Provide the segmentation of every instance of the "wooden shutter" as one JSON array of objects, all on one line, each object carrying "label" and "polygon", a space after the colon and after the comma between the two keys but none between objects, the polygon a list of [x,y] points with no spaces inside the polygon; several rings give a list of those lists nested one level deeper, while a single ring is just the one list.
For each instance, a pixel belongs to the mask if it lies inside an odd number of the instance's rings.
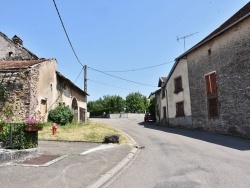
[{"label": "wooden shutter", "polygon": [[205,76],[206,90],[207,94],[216,93],[217,89],[216,80],[216,76],[215,72],[214,72],[210,74]]},{"label": "wooden shutter", "polygon": [[206,90],[207,94],[210,94],[210,82],[209,75],[206,75],[205,78],[206,86]]},{"label": "wooden shutter", "polygon": [[216,93],[216,87],[217,89],[216,82],[216,76],[215,72],[211,74],[210,73],[210,77],[211,89],[211,93]]}]

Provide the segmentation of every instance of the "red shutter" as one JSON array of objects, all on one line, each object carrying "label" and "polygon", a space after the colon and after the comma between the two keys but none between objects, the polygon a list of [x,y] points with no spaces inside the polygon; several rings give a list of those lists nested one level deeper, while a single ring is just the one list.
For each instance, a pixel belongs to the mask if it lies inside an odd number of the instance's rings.
[{"label": "red shutter", "polygon": [[210,75],[210,79],[211,87],[212,91],[210,92],[215,93],[216,93],[216,87],[217,89],[216,84],[216,76],[215,72],[211,74]]},{"label": "red shutter", "polygon": [[205,78],[206,86],[206,90],[207,94],[211,93],[210,88],[210,82],[209,75],[206,75]]}]

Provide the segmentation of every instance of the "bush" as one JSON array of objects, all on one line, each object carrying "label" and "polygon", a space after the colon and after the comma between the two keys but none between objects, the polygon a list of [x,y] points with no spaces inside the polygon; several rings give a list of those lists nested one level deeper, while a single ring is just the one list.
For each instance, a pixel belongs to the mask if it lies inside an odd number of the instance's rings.
[{"label": "bush", "polygon": [[71,123],[73,119],[73,113],[69,107],[69,106],[64,105],[66,104],[59,103],[59,104],[56,108],[49,111],[48,117],[48,121],[58,123],[56,124],[62,125],[66,125],[67,123]]}]

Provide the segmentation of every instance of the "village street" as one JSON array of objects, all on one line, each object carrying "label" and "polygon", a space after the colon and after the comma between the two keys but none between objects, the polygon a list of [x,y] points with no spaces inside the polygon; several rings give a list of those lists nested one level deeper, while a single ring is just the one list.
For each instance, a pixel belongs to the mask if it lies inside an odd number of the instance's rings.
[{"label": "village street", "polygon": [[[158,126],[151,122],[144,122],[140,119],[121,118],[117,119],[101,119],[91,119],[95,121],[100,121],[113,126],[127,133],[131,138],[137,142],[138,149],[134,156],[116,173],[112,174],[111,178],[101,187],[120,188],[152,188],[175,187],[224,187],[228,188],[243,187],[248,187],[250,183],[250,144],[249,140],[188,130],[169,128]],[[46,187],[50,188],[64,188],[89,187],[106,175],[109,170],[113,168],[123,160],[131,152],[132,146],[124,145],[111,145],[94,143],[74,142],[58,142],[40,141],[39,146],[42,154],[57,155],[63,156],[59,160],[46,166],[31,166],[20,163],[9,164],[0,166],[0,188],[7,188],[23,187],[30,188],[42,188]]]},{"label": "village street", "polygon": [[139,150],[140,152],[131,165],[107,187],[116,188],[144,188],[187,187],[224,187],[228,188],[243,187],[249,187],[250,181],[250,142],[242,139],[188,130],[177,129],[160,127],[150,122],[143,122],[139,119],[102,119],[101,121],[114,126],[126,132],[137,141],[140,145],[146,148]]}]

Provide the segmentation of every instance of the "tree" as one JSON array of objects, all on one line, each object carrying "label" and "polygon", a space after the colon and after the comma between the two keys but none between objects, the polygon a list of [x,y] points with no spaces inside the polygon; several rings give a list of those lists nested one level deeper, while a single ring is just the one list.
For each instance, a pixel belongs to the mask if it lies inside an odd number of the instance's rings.
[{"label": "tree", "polygon": [[126,110],[130,112],[134,112],[143,113],[147,110],[149,103],[146,96],[144,96],[139,92],[133,92],[135,93],[130,93],[130,94],[126,96]]},{"label": "tree", "polygon": [[102,110],[108,111],[106,113],[112,112],[113,113],[117,113],[124,109],[125,104],[125,100],[121,97],[116,95],[106,95],[101,98],[97,99],[99,100],[93,101],[88,102],[88,111],[90,112],[99,111],[97,112],[102,112]]},{"label": "tree", "polygon": [[156,110],[157,110],[156,107],[157,109],[156,98],[155,97],[151,99],[150,102],[149,107],[148,105],[148,110],[154,118],[155,116],[156,118],[156,113],[157,115]]}]

